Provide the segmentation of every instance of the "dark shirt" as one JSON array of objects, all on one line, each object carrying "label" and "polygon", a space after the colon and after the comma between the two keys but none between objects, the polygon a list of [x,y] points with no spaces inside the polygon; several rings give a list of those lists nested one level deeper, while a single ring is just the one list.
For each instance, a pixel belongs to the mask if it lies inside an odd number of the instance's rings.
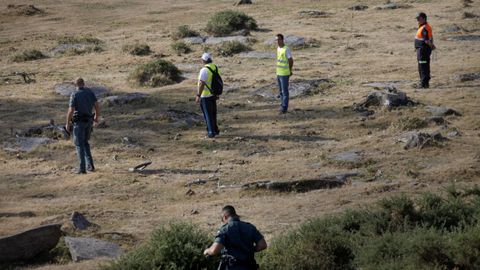
[{"label": "dark shirt", "polygon": [[83,87],[85,88],[81,88],[73,93],[72,94],[69,102],[69,106],[74,108],[74,110],[77,114],[81,115],[92,116],[92,110],[97,99],[94,93],[88,88]]},{"label": "dark shirt", "polygon": [[229,222],[221,227],[216,236],[214,241],[221,244],[225,247],[221,254],[226,254],[234,256],[238,260],[242,261],[246,261],[254,259],[255,245],[257,243],[264,238],[254,225],[246,222],[240,221],[238,217],[230,218]]}]

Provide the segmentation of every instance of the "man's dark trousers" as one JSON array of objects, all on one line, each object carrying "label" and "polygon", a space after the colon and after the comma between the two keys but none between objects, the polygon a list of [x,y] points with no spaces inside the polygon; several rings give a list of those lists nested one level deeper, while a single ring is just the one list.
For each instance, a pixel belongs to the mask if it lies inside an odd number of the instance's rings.
[{"label": "man's dark trousers", "polygon": [[415,49],[417,53],[418,68],[420,77],[421,85],[424,89],[429,87],[430,75],[430,56],[432,51],[430,47],[427,45]]},{"label": "man's dark trousers", "polygon": [[214,136],[219,134],[219,129],[217,123],[217,110],[216,99],[218,99],[214,96],[210,96],[212,97],[202,97],[200,101],[201,108],[206,122],[208,135],[210,137],[214,137]]},{"label": "man's dark trousers", "polygon": [[92,126],[93,124],[91,120],[87,122],[78,122],[74,123],[73,128],[74,144],[76,145],[77,155],[79,162],[79,166],[78,170],[81,172],[86,172],[86,163],[93,167],[93,160],[90,148],[89,141],[92,130]]}]

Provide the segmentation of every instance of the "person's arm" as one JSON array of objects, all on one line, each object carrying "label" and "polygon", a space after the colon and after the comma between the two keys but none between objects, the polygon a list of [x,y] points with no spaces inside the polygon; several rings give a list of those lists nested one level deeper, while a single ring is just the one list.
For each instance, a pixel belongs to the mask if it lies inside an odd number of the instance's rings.
[{"label": "person's arm", "polygon": [[98,122],[100,118],[100,106],[98,101],[97,100],[94,104],[95,115],[94,120],[95,123],[99,123]]},{"label": "person's arm", "polygon": [[262,238],[261,240],[256,243],[255,248],[255,252],[259,252],[266,249],[267,248],[267,244],[265,239]]},{"label": "person's arm", "polygon": [[224,247],[224,245],[220,243],[216,242],[214,242],[210,247],[205,250],[203,254],[206,256],[211,256],[219,254]]},{"label": "person's arm", "polygon": [[66,122],[65,127],[67,131],[70,130],[72,118],[74,113],[74,109],[73,107],[69,107],[68,112],[67,110]]},{"label": "person's arm", "polygon": [[290,73],[290,74],[294,74],[293,73],[292,71],[294,62],[293,58],[288,58]]},{"label": "person's arm", "polygon": [[202,93],[205,87],[205,85],[206,85],[204,81],[200,80],[199,80],[198,84],[198,88],[195,100],[198,103],[200,100],[201,93]]}]

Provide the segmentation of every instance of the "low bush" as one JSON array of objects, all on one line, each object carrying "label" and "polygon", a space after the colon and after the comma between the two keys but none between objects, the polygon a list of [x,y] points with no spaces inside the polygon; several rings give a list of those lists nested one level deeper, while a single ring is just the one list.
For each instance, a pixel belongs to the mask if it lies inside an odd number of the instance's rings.
[{"label": "low bush", "polygon": [[151,54],[152,52],[150,48],[147,44],[127,44],[122,47],[122,51],[129,54],[139,56],[143,56]]},{"label": "low bush", "polygon": [[235,11],[229,10],[217,12],[210,18],[207,24],[206,31],[211,34],[215,36],[225,36],[231,34],[232,32],[245,29],[246,30],[254,30],[258,29],[256,21],[251,17],[242,12]]},{"label": "low bush", "polygon": [[42,53],[42,52],[38,50],[33,49],[31,50],[27,50],[22,52],[22,53],[14,55],[12,58],[13,63],[14,62],[18,62],[33,61],[35,60],[47,58],[47,56]]},{"label": "low bush", "polygon": [[182,38],[199,36],[199,33],[191,29],[190,28],[188,25],[182,25],[178,27],[177,31],[173,33],[172,38],[175,40],[181,39]]},{"label": "low bush", "polygon": [[180,41],[173,43],[171,46],[174,51],[179,55],[189,53],[192,51],[190,47],[184,42]]},{"label": "low bush", "polygon": [[158,59],[139,66],[133,70],[129,77],[130,82],[136,85],[145,86],[155,87],[167,85],[182,81],[181,80],[181,73],[177,67],[172,63],[168,61],[162,59]]},{"label": "low bush", "polygon": [[178,223],[172,223],[166,226],[159,228],[153,232],[150,240],[142,246],[135,250],[123,256],[119,260],[101,268],[104,270],[118,270],[143,269],[147,270],[154,269],[167,269],[171,270],[196,269],[216,269],[217,260],[214,258],[206,258],[203,254],[203,250],[212,242],[212,238],[205,232],[192,224],[180,222]]},{"label": "low bush", "polygon": [[227,42],[223,42],[219,47],[218,45],[217,50],[218,54],[226,57],[243,52],[248,51],[252,50],[251,49],[250,47],[238,41],[229,41]]}]

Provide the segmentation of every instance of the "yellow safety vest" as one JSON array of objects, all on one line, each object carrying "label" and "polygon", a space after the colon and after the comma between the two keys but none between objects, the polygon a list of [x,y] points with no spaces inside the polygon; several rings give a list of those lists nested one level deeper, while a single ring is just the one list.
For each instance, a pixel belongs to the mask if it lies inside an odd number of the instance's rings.
[{"label": "yellow safety vest", "polygon": [[[208,75],[207,79],[205,82],[206,86],[202,92],[201,97],[205,97],[212,96],[212,94],[210,90],[212,86],[213,73],[208,69],[207,68]],[[211,67],[209,68],[213,70],[217,69],[216,65],[212,63],[208,64],[206,64],[205,67]],[[220,75],[220,71],[218,69],[218,71]]]},{"label": "yellow safety vest", "polygon": [[289,65],[288,59],[286,56],[286,51],[288,47],[285,45],[281,48],[277,47],[277,63],[276,74],[279,76],[287,76],[291,75]]}]

